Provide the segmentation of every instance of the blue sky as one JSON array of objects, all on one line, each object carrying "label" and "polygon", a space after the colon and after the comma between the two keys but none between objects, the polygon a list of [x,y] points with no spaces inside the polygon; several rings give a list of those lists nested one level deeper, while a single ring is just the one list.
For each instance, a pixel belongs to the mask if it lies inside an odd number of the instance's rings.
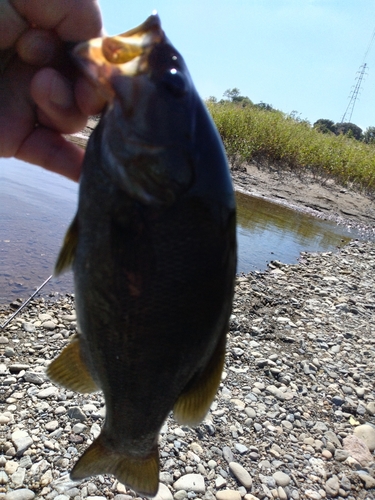
[{"label": "blue sky", "polygon": [[363,82],[360,100],[356,102],[351,121],[364,129],[369,126],[375,126],[375,40],[364,62],[364,57],[375,28],[375,0],[154,0],[99,0],[107,34],[114,35],[134,27],[142,22],[155,9],[159,12],[165,33],[185,59],[198,91],[203,98],[214,96],[220,99],[226,89],[236,87],[255,103],[263,101],[286,113],[297,111],[300,118],[313,122],[320,118],[327,118],[337,122],[341,120],[349,102],[348,98],[361,64],[367,62],[368,74]]}]

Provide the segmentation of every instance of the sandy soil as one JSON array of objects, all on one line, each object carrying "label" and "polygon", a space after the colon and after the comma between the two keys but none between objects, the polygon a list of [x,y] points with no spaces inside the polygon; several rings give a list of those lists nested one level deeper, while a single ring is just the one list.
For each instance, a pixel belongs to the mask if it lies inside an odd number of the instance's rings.
[{"label": "sandy soil", "polygon": [[[267,199],[313,215],[322,218],[332,220],[340,224],[361,229],[366,237],[375,238],[375,202],[374,198],[349,187],[340,186],[332,179],[323,179],[306,173],[299,178],[294,173],[270,167],[265,167],[254,163],[230,169],[236,190]],[[96,120],[90,119],[87,126],[82,132],[68,137],[74,142],[84,148],[88,137],[97,124]]]}]

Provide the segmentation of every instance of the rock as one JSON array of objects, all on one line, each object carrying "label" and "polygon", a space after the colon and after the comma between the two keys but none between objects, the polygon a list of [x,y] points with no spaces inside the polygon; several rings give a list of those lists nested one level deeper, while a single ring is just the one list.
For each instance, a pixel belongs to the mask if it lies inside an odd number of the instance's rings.
[{"label": "rock", "polygon": [[56,324],[52,321],[46,321],[44,322],[43,322],[41,326],[46,329],[50,330],[54,330],[56,328]]},{"label": "rock", "polygon": [[193,491],[196,493],[204,493],[206,488],[205,487],[204,477],[200,474],[185,474],[178,479],[173,485],[174,489],[178,490]]},{"label": "rock", "polygon": [[6,500],[31,500],[35,497],[35,493],[29,489],[25,488],[21,489],[19,489],[12,491],[8,492],[6,495]]},{"label": "rock", "polygon": [[223,455],[226,461],[229,463],[234,461],[234,456],[231,450],[228,446],[224,446],[222,451],[223,453]]},{"label": "rock", "polygon": [[56,387],[52,386],[43,389],[36,393],[36,397],[37,397],[40,399],[46,399],[56,395],[58,393],[58,389]]},{"label": "rock", "polygon": [[346,450],[341,449],[337,449],[335,452],[334,457],[337,461],[342,462],[346,460],[349,456],[349,452]]},{"label": "rock", "polygon": [[33,444],[33,440],[32,439],[26,431],[22,430],[17,430],[12,434],[11,439],[16,448],[16,452],[18,456],[20,456]]},{"label": "rock", "polygon": [[375,402],[373,401],[369,403],[368,404],[366,407],[367,412],[371,415],[374,416],[375,414]]},{"label": "rock", "polygon": [[283,487],[287,486],[290,482],[290,480],[291,480],[289,475],[281,471],[276,471],[273,475],[274,480],[275,480],[277,485]]},{"label": "rock", "polygon": [[375,428],[370,425],[366,424],[355,427],[354,432],[355,435],[364,441],[370,451],[374,451],[375,449]]},{"label": "rock", "polygon": [[76,419],[81,421],[85,421],[86,420],[86,416],[83,412],[79,407],[75,406],[76,407],[69,408],[67,413],[70,418],[72,419]]},{"label": "rock", "polygon": [[364,484],[366,489],[370,489],[375,488],[375,478],[363,471],[359,471],[358,474],[360,478]]},{"label": "rock", "polygon": [[235,449],[242,455],[246,453],[248,450],[248,449],[245,445],[238,443],[235,444]]},{"label": "rock", "polygon": [[169,489],[165,484],[161,483],[160,482],[159,487],[155,500],[173,500],[173,496],[170,490]]},{"label": "rock", "polygon": [[238,480],[245,488],[250,489],[252,485],[252,479],[250,475],[243,466],[236,462],[229,462],[229,467],[231,471]]},{"label": "rock", "polygon": [[325,490],[328,496],[331,497],[336,497],[338,494],[340,486],[339,480],[337,476],[333,475],[332,477],[327,480],[325,486]]},{"label": "rock", "polygon": [[41,374],[35,373],[30,371],[26,371],[26,372],[24,375],[24,379],[25,381],[33,384],[40,385],[44,383],[45,381],[45,377]]},{"label": "rock", "polygon": [[226,490],[222,490],[217,492],[216,495],[216,499],[219,500],[241,500],[241,495],[239,491],[227,489]]},{"label": "rock", "polygon": [[344,438],[343,443],[344,450],[348,451],[349,454],[363,466],[366,466],[370,464],[374,461],[373,457],[369,450],[369,449],[364,441],[355,435],[350,435]]}]

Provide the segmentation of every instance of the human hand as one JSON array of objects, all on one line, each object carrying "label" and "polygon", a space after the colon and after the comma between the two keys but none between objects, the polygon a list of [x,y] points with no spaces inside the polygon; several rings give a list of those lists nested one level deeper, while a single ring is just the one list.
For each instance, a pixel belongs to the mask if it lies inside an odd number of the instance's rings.
[{"label": "human hand", "polygon": [[62,134],[74,133],[83,128],[89,115],[97,114],[104,107],[104,100],[88,80],[75,69],[74,65],[69,59],[65,42],[78,42],[99,36],[101,29],[101,16],[96,0],[0,0],[0,157],[14,157],[35,164],[64,175],[77,181],[79,177],[84,151],[64,138]]}]

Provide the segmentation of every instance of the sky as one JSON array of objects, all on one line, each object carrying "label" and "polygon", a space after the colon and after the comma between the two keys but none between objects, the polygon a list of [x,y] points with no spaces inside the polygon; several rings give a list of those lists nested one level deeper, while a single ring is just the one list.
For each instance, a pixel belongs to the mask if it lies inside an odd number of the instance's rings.
[{"label": "sky", "polygon": [[247,96],[255,103],[264,102],[288,114],[294,112],[299,117],[312,123],[321,118],[329,119],[336,123],[341,121],[349,103],[349,96],[356,83],[360,66],[367,63],[367,72],[350,121],[365,130],[369,126],[375,126],[375,39],[364,58],[375,31],[375,0],[151,0],[99,0],[106,32],[109,36],[121,33],[142,23],[154,9],[158,11],[165,33],[184,58],[200,96],[204,99],[212,96],[221,99],[226,89],[238,88],[243,96]]}]

